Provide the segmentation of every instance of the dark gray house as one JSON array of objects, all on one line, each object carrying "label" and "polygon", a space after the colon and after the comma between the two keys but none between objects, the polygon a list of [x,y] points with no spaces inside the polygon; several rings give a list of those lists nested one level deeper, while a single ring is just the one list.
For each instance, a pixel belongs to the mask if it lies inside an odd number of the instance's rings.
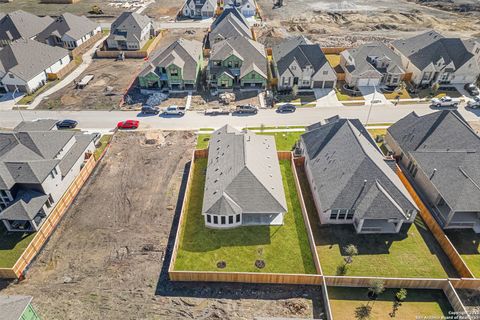
[{"label": "dark gray house", "polygon": [[418,211],[417,207],[395,172],[395,159],[384,157],[373,139],[358,119],[350,120],[337,118],[325,124],[317,124],[310,127],[306,133],[301,136],[300,147],[305,158],[305,168],[321,224],[353,224],[357,233],[398,233],[403,224],[408,224],[413,222]]},{"label": "dark gray house", "polygon": [[461,228],[470,228],[480,234],[480,138],[457,111],[440,111],[419,117],[414,111],[400,120],[387,130],[386,142],[405,170],[410,175],[419,191],[423,194],[441,226],[446,229]]},{"label": "dark gray house", "polygon": [[202,213],[205,219],[205,226],[213,228],[229,228],[252,225],[282,225],[287,206],[279,163],[273,136],[261,136],[249,131],[241,132],[227,125],[213,132],[210,141]]},{"label": "dark gray house", "polygon": [[153,22],[149,17],[132,12],[124,12],[111,24],[111,33],[107,39],[107,45],[108,49],[119,50],[140,50],[146,43],[154,33]]},{"label": "dark gray house", "polygon": [[248,23],[244,16],[239,12],[237,8],[226,8],[222,13],[212,24],[210,28],[210,31],[206,40],[206,47],[210,48],[216,43],[223,40],[234,37],[239,36],[246,37],[252,39],[252,32]]}]

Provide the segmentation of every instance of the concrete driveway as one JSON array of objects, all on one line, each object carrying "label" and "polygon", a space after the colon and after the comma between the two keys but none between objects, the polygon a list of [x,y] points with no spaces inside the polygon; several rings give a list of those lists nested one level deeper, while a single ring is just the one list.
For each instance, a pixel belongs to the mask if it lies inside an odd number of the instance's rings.
[{"label": "concrete driveway", "polygon": [[378,88],[371,86],[367,86],[369,87],[359,87],[359,89],[364,97],[366,106],[367,105],[374,104],[393,105],[379,90]]},{"label": "concrete driveway", "polygon": [[315,95],[316,101],[316,107],[327,107],[325,106],[333,107],[342,106],[341,102],[338,99],[334,90],[332,89],[313,89]]}]

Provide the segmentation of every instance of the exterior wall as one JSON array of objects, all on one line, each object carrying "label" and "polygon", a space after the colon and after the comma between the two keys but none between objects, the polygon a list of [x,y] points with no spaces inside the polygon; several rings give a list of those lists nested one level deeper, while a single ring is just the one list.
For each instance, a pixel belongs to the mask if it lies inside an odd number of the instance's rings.
[{"label": "exterior wall", "polygon": [[243,77],[240,80],[241,86],[244,87],[249,87],[249,84],[261,84],[262,88],[266,86],[267,79],[262,76],[256,72],[255,71],[251,71],[251,72],[247,74]]},{"label": "exterior wall", "polygon": [[[223,73],[216,79],[218,80],[214,81],[219,88],[225,87],[223,88],[229,88],[233,87],[233,79],[224,73]],[[226,85],[222,85],[223,82]]]},{"label": "exterior wall", "polygon": [[480,72],[478,63],[475,56],[474,56],[466,63],[457,70],[455,71],[452,80],[451,78],[451,83],[453,84],[457,84],[476,83],[478,77]]},{"label": "exterior wall", "polygon": [[229,216],[216,215],[210,214],[204,214],[204,221],[206,226],[210,228],[221,229],[225,229],[234,228],[242,225],[242,216],[241,214]]},{"label": "exterior wall", "polygon": [[160,87],[160,78],[154,72],[150,72],[150,73],[143,77],[139,77],[139,83],[140,87],[145,88],[150,88],[156,85],[156,87]]}]

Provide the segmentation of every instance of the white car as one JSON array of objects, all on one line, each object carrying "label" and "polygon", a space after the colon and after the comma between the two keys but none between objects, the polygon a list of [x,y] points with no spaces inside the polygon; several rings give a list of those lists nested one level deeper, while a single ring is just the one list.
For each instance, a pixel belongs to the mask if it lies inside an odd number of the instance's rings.
[{"label": "white car", "polygon": [[480,108],[480,97],[476,96],[473,99],[468,101],[467,103],[467,107],[470,108],[475,109]]},{"label": "white car", "polygon": [[173,105],[172,105],[163,110],[163,114],[168,115],[172,115],[183,116],[185,113],[185,108],[179,107],[181,106]]},{"label": "white car", "polygon": [[460,100],[456,99],[454,99],[448,96],[445,96],[441,98],[433,98],[431,101],[431,105],[437,107],[452,107],[457,108],[460,102]]}]

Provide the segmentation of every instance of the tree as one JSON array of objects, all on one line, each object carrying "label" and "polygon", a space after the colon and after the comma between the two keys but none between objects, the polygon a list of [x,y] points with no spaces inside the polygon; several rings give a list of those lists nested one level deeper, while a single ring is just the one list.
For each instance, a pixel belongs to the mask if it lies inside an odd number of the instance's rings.
[{"label": "tree", "polygon": [[396,294],[396,299],[401,302],[402,301],[404,301],[407,297],[407,290],[403,288],[401,288]]},{"label": "tree", "polygon": [[345,253],[346,253],[347,257],[345,257],[345,263],[348,264],[352,263],[353,261],[353,257],[357,255],[358,255],[358,250],[356,246],[352,244],[349,244],[343,248]]},{"label": "tree", "polygon": [[431,88],[431,95],[434,96],[435,96],[438,91],[440,87],[440,84],[439,83],[435,83]]},{"label": "tree", "polygon": [[372,307],[368,305],[362,304],[362,305],[356,308],[355,311],[355,318],[359,320],[369,319],[371,314]]},{"label": "tree", "polygon": [[379,294],[383,293],[385,291],[384,280],[379,279],[375,279],[370,282],[370,286],[368,289],[368,296],[373,300],[375,300]]}]

